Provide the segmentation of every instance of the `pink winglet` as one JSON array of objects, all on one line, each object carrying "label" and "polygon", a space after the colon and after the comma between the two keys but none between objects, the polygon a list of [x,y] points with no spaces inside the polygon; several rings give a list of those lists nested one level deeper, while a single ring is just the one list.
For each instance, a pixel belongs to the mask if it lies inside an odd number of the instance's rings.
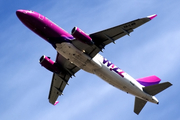
[{"label": "pink winglet", "polygon": [[152,20],[153,19],[158,15],[156,14],[152,15],[147,17]]},{"label": "pink winglet", "polygon": [[59,102],[60,101],[56,101],[54,104],[54,106],[58,104]]}]

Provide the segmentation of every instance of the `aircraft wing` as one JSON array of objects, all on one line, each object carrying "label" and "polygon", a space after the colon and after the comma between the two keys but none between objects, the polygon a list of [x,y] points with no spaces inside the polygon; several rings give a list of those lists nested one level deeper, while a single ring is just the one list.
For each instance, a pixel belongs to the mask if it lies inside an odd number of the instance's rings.
[{"label": "aircraft wing", "polygon": [[69,62],[69,61],[59,54],[57,54],[56,61],[56,65],[57,63],[60,67],[62,71],[58,74],[54,73],[52,79],[51,85],[49,93],[49,97],[48,97],[50,104],[51,102],[54,106],[56,103],[56,101],[59,95],[62,95],[63,91],[65,87],[68,83],[70,77],[76,73],[76,72],[80,70],[80,68],[79,68],[73,64]]},{"label": "aircraft wing", "polygon": [[[95,45],[89,47],[86,45],[85,44],[83,45],[79,45],[84,43],[80,43],[80,41],[73,41],[75,42],[75,46],[81,50],[85,50],[87,55],[88,55],[93,58],[100,50],[101,52],[103,48],[107,45],[112,42],[114,42],[118,39],[126,35],[128,35],[136,28],[151,20],[158,15],[155,15],[157,14],[149,16],[148,16],[144,18],[134,20],[117,26],[101,31],[94,33],[89,35],[92,39],[95,44]],[[84,47],[82,48],[81,46],[82,46]]]}]

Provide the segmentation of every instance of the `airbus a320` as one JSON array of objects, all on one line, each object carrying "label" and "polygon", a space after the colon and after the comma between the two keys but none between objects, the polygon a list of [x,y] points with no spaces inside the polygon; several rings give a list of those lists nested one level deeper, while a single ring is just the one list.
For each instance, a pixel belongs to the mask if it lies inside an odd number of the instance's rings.
[{"label": "airbus a320", "polygon": [[107,29],[91,34],[87,34],[78,27],[73,27],[71,34],[67,32],[46,17],[34,11],[28,10],[17,10],[16,13],[21,22],[31,30],[38,35],[51,44],[57,52],[57,56],[55,61],[44,55],[40,59],[40,64],[47,69],[53,73],[53,75],[48,99],[51,104],[55,105],[59,102],[57,100],[58,96],[62,95],[63,91],[69,80],[77,72],[81,69],[90,73],[95,74],[102,79],[108,83],[125,92],[131,94],[135,96],[135,100],[134,113],[139,114],[142,109],[147,102],[148,101],[156,104],[160,103],[155,96],[155,95],[172,85],[170,82],[160,83],[161,79],[154,75],[138,79],[135,79],[98,53],[105,48],[106,45],[113,43],[118,39],[126,35],[129,35],[134,29],[151,20],[157,16],[156,14],[150,16],[135,20]]}]

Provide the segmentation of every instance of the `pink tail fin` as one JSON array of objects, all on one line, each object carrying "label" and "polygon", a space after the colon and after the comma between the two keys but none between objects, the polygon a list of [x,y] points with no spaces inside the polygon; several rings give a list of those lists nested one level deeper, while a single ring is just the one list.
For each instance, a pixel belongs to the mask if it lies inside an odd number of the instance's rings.
[{"label": "pink tail fin", "polygon": [[152,76],[142,78],[136,79],[141,85],[145,86],[149,86],[157,84],[161,81],[161,79],[154,75]]}]

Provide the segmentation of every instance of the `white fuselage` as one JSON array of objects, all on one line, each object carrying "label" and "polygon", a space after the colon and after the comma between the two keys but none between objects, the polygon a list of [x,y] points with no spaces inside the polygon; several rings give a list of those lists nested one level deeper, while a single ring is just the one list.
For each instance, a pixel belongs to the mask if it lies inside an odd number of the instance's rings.
[{"label": "white fuselage", "polygon": [[84,53],[85,52],[79,50],[70,43],[68,43],[64,42],[66,43],[56,44],[57,48],[56,49],[61,55],[80,68],[90,73],[91,73],[95,74],[101,78],[105,81],[119,89],[126,92],[131,94],[141,99],[152,102],[153,103],[158,103],[158,101],[155,97],[148,94],[143,91],[143,86],[136,81],[136,80],[126,73],[117,67],[109,61],[99,54],[98,54],[92,59]]}]

